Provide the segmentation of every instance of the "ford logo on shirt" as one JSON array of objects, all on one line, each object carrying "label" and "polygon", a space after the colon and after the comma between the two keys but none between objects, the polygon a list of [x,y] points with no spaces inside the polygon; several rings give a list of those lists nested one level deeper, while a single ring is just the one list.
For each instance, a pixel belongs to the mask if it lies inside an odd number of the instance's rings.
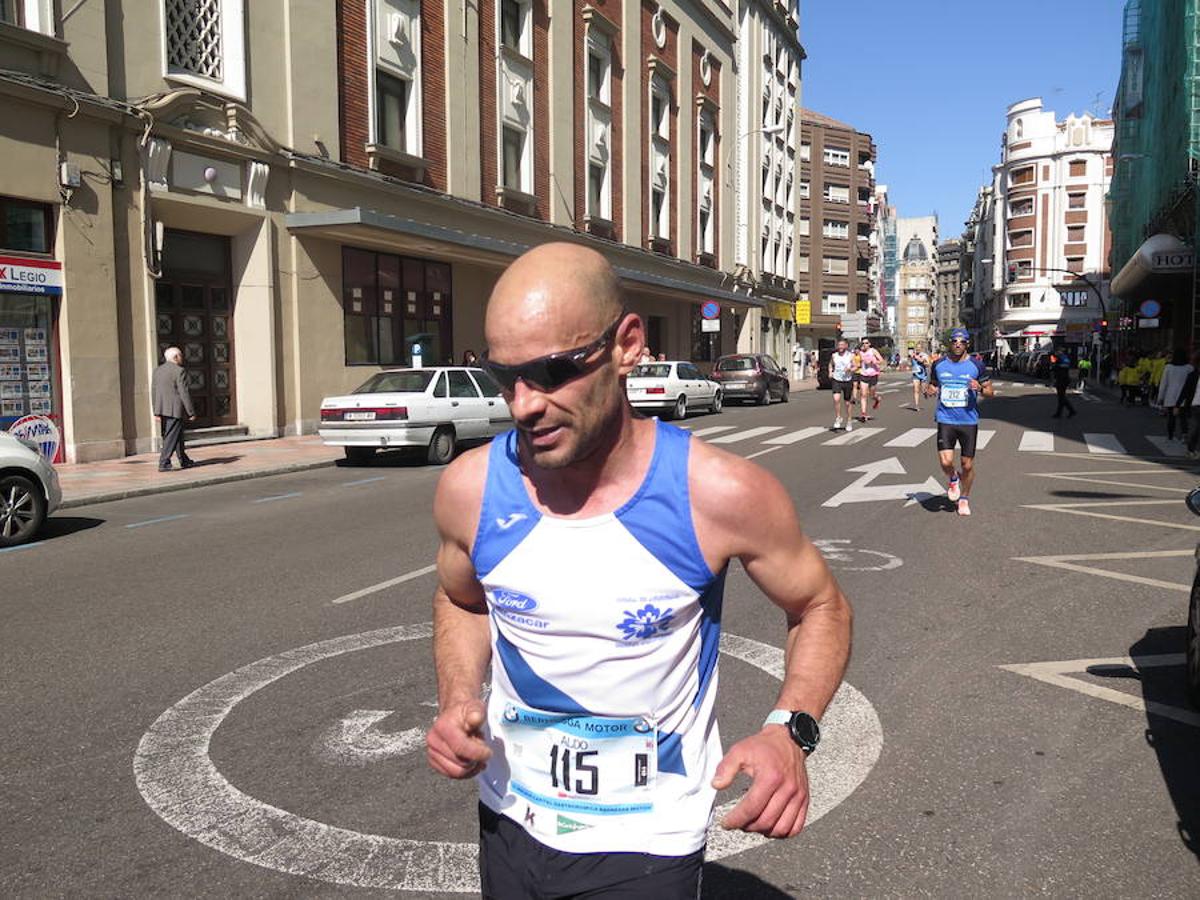
[{"label": "ford logo on shirt", "polygon": [[507,589],[498,589],[493,592],[493,603],[501,609],[519,612],[530,612],[537,608],[537,601],[527,595]]}]

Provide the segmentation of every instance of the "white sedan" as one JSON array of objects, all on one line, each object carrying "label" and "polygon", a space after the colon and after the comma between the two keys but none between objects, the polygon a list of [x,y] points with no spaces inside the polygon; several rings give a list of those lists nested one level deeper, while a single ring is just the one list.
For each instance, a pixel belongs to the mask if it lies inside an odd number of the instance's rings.
[{"label": "white sedan", "polygon": [[658,361],[638,364],[627,378],[626,389],[628,400],[634,408],[641,410],[657,410],[666,418],[683,419],[689,411],[701,409],[716,413],[721,412],[723,399],[720,385],[706,377],[693,363],[685,361]]},{"label": "white sedan", "polygon": [[24,441],[6,432],[0,431],[0,548],[12,547],[32,540],[42,526],[47,516],[55,511],[62,499],[58,477],[53,467],[41,454],[36,445]]},{"label": "white sedan", "polygon": [[486,440],[512,426],[511,414],[497,383],[482,369],[461,367],[433,367],[429,368],[390,370],[375,374],[351,394],[324,398],[321,404],[319,434],[326,445],[344,447],[347,459],[358,464],[369,461],[377,449],[424,447],[429,463],[446,464],[452,459],[459,443]]}]

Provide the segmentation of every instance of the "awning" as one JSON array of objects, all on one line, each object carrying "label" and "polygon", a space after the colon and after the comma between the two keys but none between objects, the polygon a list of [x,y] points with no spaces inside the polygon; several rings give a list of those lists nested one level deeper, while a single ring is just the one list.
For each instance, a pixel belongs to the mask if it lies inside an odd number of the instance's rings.
[{"label": "awning", "polygon": [[1110,284],[1110,294],[1127,299],[1144,299],[1147,294],[1161,289],[1165,286],[1178,287],[1180,278],[1192,276],[1194,264],[1194,250],[1174,235],[1159,232],[1145,241],[1124,265]]}]

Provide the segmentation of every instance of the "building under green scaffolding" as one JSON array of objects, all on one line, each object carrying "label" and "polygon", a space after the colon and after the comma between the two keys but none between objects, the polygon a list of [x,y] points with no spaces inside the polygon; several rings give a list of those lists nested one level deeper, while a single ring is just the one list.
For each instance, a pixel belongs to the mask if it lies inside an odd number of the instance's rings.
[{"label": "building under green scaffolding", "polygon": [[[1115,170],[1110,189],[1111,267],[1116,274],[1111,286],[1120,308],[1110,311],[1110,329],[1122,327],[1117,345],[1143,351],[1200,344],[1195,253],[1200,204],[1197,200],[1197,176],[1200,171],[1200,0],[1128,0],[1124,9],[1122,70],[1114,106],[1116,133],[1114,145]],[[1145,301],[1157,301],[1162,313],[1148,316],[1155,309]]]}]

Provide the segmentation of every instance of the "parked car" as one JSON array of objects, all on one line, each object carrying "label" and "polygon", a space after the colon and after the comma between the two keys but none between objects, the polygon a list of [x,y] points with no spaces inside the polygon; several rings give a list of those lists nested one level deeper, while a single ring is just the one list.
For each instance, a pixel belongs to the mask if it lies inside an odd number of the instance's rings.
[{"label": "parked car", "polygon": [[0,549],[30,542],[42,527],[46,518],[58,508],[62,498],[58,477],[51,463],[45,459],[34,444],[26,442],[6,432],[0,432]]},{"label": "parked car", "polygon": [[740,399],[753,400],[761,405],[768,405],[774,396],[786,403],[789,399],[790,385],[787,375],[770,355],[764,354],[734,354],[720,357],[713,368],[712,378],[720,384],[725,400]]},{"label": "parked car", "polygon": [[626,391],[630,404],[638,410],[656,410],[665,418],[682,419],[691,411],[702,409],[714,413],[721,413],[723,397],[719,384],[705,376],[693,363],[685,361],[657,361],[638,364],[627,378]]},{"label": "parked car", "polygon": [[485,441],[511,426],[513,418],[496,381],[482,369],[467,367],[433,367],[429,368],[389,370],[375,374],[351,394],[324,398],[321,404],[319,434],[326,445],[344,447],[347,459],[360,464],[369,461],[378,449],[422,447],[430,464],[448,464],[461,443]]},{"label": "parked car", "polygon": [[[1189,697],[1194,706],[1200,707],[1200,547],[1197,547],[1197,569],[1190,594],[1186,630],[1185,652],[1186,666],[1186,684]],[[1187,506],[1195,515],[1200,515],[1200,488],[1196,488],[1189,493],[1186,499]]]}]

